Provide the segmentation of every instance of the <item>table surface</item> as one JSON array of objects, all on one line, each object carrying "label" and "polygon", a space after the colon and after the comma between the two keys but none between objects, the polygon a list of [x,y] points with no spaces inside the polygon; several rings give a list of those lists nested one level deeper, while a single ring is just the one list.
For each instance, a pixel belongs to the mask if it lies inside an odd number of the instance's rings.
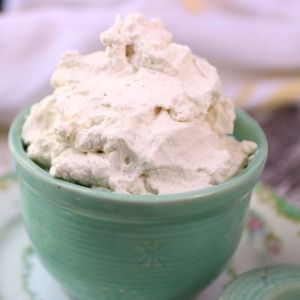
[{"label": "table surface", "polygon": [[269,148],[269,153],[266,167],[262,176],[262,181],[266,183],[270,186],[280,195],[285,197],[289,200],[292,201],[300,207],[300,131],[300,105],[293,105],[291,106],[285,107],[272,111],[253,111],[252,114],[261,125],[265,132],[268,140]]},{"label": "table surface", "polygon": [[[300,106],[296,105],[291,106],[272,111],[251,110],[250,112],[262,126],[267,136],[269,145],[269,154],[267,164],[264,172],[262,176],[262,181],[270,186],[280,195],[300,205],[300,136],[299,132],[300,128]],[[7,143],[7,130],[0,129],[0,175],[12,169],[12,165]]]}]

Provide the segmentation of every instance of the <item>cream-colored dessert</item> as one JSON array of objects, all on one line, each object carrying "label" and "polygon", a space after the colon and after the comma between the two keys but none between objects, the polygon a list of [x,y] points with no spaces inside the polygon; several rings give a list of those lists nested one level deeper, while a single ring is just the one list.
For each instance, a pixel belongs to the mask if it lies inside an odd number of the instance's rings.
[{"label": "cream-colored dessert", "polygon": [[131,14],[124,18],[117,17],[115,24],[108,30],[101,34],[101,40],[107,50],[84,55],[74,52],[65,53],[52,77],[53,94],[33,106],[31,112],[24,125],[22,134],[30,158],[50,170],[51,175],[88,186],[97,187],[119,192],[139,194],[147,193],[160,194],[180,192],[203,188],[220,183],[232,177],[246,166],[249,156],[256,150],[256,144],[249,141],[237,141],[232,135],[235,116],[234,107],[232,101],[222,95],[221,85],[216,69],[203,59],[193,54],[190,48],[184,45],[173,43],[171,35],[158,20],[147,21],[141,14]]}]

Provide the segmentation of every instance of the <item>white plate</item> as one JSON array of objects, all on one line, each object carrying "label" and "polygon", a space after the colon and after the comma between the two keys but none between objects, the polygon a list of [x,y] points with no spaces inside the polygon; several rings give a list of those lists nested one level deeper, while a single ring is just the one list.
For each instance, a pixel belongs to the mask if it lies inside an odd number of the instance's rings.
[{"label": "white plate", "polygon": [[[279,263],[300,263],[300,252],[298,247],[300,243],[300,222],[297,218],[297,211],[289,210],[288,216],[278,208],[278,197],[261,186],[255,190],[251,205],[251,209],[242,239],[232,261],[225,272],[196,299],[199,300],[216,300],[221,294],[225,286],[243,272],[259,267]],[[50,276],[40,263],[32,249],[21,219],[20,208],[20,194],[17,177],[12,173],[0,178],[0,300],[71,300],[56,281]]]}]

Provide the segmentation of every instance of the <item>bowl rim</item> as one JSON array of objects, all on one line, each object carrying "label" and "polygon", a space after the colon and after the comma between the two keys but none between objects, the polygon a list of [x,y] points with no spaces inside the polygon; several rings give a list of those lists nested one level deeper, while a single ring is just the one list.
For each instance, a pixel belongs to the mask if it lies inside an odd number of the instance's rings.
[{"label": "bowl rim", "polygon": [[196,199],[205,199],[223,194],[225,192],[229,192],[247,184],[249,180],[259,174],[265,163],[268,151],[268,146],[265,134],[256,121],[247,113],[241,109],[236,108],[236,119],[242,122],[253,131],[256,137],[256,142],[258,146],[254,155],[249,161],[248,166],[240,173],[224,182],[217,185],[185,192],[165,194],[156,195],[142,194],[129,194],[107,191],[86,187],[51,176],[47,171],[43,169],[31,160],[27,155],[24,149],[21,137],[22,128],[26,118],[30,111],[32,105],[19,112],[12,124],[9,131],[9,148],[16,162],[20,165],[29,173],[37,177],[42,181],[53,186],[65,189],[67,191],[91,198],[95,198],[124,203],[141,204],[148,205],[146,204],[173,203],[186,202],[188,199],[192,201]]},{"label": "bowl rim", "polygon": [[[240,299],[240,295],[241,296],[245,296],[245,294],[237,294],[238,298],[234,297],[237,291],[241,291],[241,283],[244,283],[244,286],[248,286],[252,283],[257,285],[257,281],[267,274],[272,278],[276,277],[280,279],[288,275],[292,278],[294,278],[295,273],[298,275],[300,271],[300,264],[295,264],[281,263],[276,265],[262,266],[245,272],[238,276],[231,282],[226,286],[219,299],[220,300],[235,300]],[[282,285],[279,285],[268,292],[267,291],[267,295],[259,295],[262,296],[267,296],[267,298],[264,297],[263,299],[273,299],[274,296],[277,296],[283,292],[285,292],[295,288],[300,289],[298,277],[290,282],[286,282]],[[263,293],[265,289],[263,285],[259,291]],[[242,293],[243,293],[245,289],[242,289]],[[250,292],[246,290],[245,293]]]}]

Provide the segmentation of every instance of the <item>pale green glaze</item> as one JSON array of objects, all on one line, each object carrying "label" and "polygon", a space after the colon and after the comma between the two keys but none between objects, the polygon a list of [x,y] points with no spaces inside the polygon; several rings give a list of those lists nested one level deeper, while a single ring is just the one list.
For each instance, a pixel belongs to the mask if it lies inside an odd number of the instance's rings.
[{"label": "pale green glaze", "polygon": [[187,299],[206,286],[222,271],[232,255],[240,239],[252,189],[257,182],[264,165],[267,154],[267,146],[264,134],[254,120],[242,111],[237,111],[236,136],[258,142],[258,149],[248,167],[239,175],[215,187],[183,193],[158,196],[154,195],[127,195],[90,189],[54,178],[27,158],[21,142],[21,129],[28,111],[27,109],[17,117],[10,130],[10,147],[17,164],[17,170],[20,177],[23,197],[23,214],[26,226],[34,248],[44,265],[61,283],[74,298],[80,300],[180,300]]},{"label": "pale green glaze", "polygon": [[279,265],[270,267],[257,269],[243,274],[227,287],[219,300],[300,300],[300,265]]}]

